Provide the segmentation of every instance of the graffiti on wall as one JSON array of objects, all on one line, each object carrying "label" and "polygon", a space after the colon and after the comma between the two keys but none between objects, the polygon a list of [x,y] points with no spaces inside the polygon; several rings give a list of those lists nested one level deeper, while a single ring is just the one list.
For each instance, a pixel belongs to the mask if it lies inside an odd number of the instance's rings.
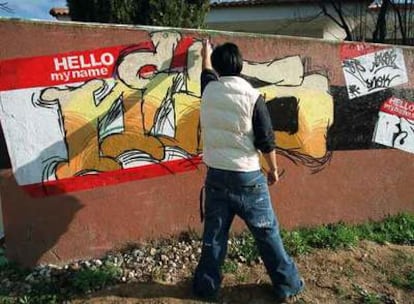
[{"label": "graffiti on wall", "polygon": [[[201,61],[200,57],[201,43],[199,39],[171,31],[151,32],[147,40],[132,46],[123,46],[48,56],[4,61],[0,63],[1,90],[0,95],[0,116],[14,172],[18,183],[36,189],[59,182],[63,191],[79,190],[95,186],[183,171],[196,168],[200,161],[202,146],[199,123]],[[244,77],[257,81],[256,86],[265,97],[271,116],[279,151],[305,165],[320,167],[327,161],[329,154],[326,147],[327,133],[333,122],[333,100],[329,92],[329,80],[325,75],[306,71],[300,56],[290,56],[285,58],[277,58],[270,62],[258,62],[246,61],[242,72]]]},{"label": "graffiti on wall", "polygon": [[405,151],[414,153],[414,102],[407,101],[396,97],[391,97],[383,103],[380,109],[378,122],[377,123],[373,138],[374,142]]},{"label": "graffiti on wall", "polygon": [[[328,150],[335,150],[374,149],[392,147],[407,151],[407,146],[410,146],[410,112],[407,101],[401,102],[414,92],[406,86],[395,87],[403,84],[408,83],[407,71],[409,72],[410,65],[406,67],[403,49],[393,48],[383,45],[363,43],[342,43],[339,49],[346,83],[346,87],[331,87],[331,91],[335,99],[335,125],[330,129],[328,139]],[[402,105],[397,106],[399,99]]]},{"label": "graffiti on wall", "polygon": [[171,51],[179,51],[184,43],[187,62],[196,62],[192,57],[199,53],[194,49],[199,47],[199,43],[193,43],[191,38],[182,39],[178,33],[167,33],[157,32],[152,35],[152,42],[156,49],[149,46],[136,46],[122,50],[114,66],[115,77],[108,79],[94,78],[76,87],[70,86],[63,88],[48,88],[43,90],[38,99],[41,106],[55,105],[59,107],[64,123],[66,148],[68,152],[68,157],[51,166],[56,168],[55,172],[58,179],[99,172],[103,172],[133,167],[146,163],[155,163],[180,158],[188,158],[199,153],[198,118],[199,88],[194,76],[200,73],[197,65],[187,65],[183,62],[177,62],[182,53],[174,55]]},{"label": "graffiti on wall", "polygon": [[332,96],[329,92],[329,80],[327,76],[319,72],[313,72],[305,69],[303,58],[297,55],[287,57],[269,62],[256,63],[247,61],[244,65],[242,73],[251,81],[264,96],[270,113],[279,153],[286,156],[294,161],[310,167],[313,172],[317,172],[323,168],[330,158],[331,154],[327,149],[327,134],[334,121],[333,112],[334,105]]},{"label": "graffiti on wall", "polygon": [[343,58],[342,67],[348,92],[349,99],[351,99],[366,95],[400,85],[408,82],[408,80],[404,58],[402,49],[396,48],[388,48],[365,54],[351,58]]}]

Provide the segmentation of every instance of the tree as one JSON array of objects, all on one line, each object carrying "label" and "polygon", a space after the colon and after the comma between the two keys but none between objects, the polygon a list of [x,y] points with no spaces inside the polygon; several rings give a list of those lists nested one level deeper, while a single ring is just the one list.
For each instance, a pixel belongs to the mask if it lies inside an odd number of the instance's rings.
[{"label": "tree", "polygon": [[[324,15],[330,19],[346,32],[346,36],[344,40],[350,41],[354,39],[354,35],[352,31],[352,28],[347,18],[342,0],[337,1],[333,0],[320,0],[322,1],[317,1]],[[361,2],[366,2],[365,0]]]},{"label": "tree", "polygon": [[323,14],[334,22],[345,31],[346,35],[345,40],[357,41],[361,40],[382,43],[388,43],[408,45],[412,45],[414,41],[414,20],[413,16],[414,4],[414,0],[378,0],[373,2],[366,0],[350,4],[349,1],[341,0],[316,0],[321,9]]},{"label": "tree", "polygon": [[[386,24],[389,17],[389,15],[393,15],[392,20],[394,20],[394,36],[398,36],[401,37],[401,44],[408,45],[413,45],[414,41],[414,22],[413,18],[414,0],[382,0],[382,3],[378,19],[378,23],[382,22]],[[382,27],[380,28],[384,30],[384,34],[380,32],[380,40],[387,35],[387,29]]]},{"label": "tree", "polygon": [[204,19],[209,7],[209,0],[170,0],[166,1],[148,0],[67,0],[67,4],[69,8],[72,20],[79,21],[109,23],[136,24],[144,25],[167,26],[178,27],[199,28],[204,26]]}]

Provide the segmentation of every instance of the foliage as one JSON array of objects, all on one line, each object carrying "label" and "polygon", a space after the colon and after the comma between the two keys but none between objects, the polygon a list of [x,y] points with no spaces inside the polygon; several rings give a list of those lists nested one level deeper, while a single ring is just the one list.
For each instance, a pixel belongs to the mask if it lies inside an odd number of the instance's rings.
[{"label": "foliage", "polygon": [[354,289],[358,295],[359,301],[359,303],[366,304],[378,304],[387,303],[384,298],[386,298],[384,295],[371,292],[370,292],[366,290],[360,286],[356,285],[353,285]]},{"label": "foliage", "polygon": [[351,247],[357,244],[359,238],[358,229],[355,227],[341,223],[325,225],[313,228],[304,228],[293,231],[282,231],[282,235],[286,249],[291,255],[299,255],[308,253],[314,248],[324,248],[335,249]]},{"label": "foliage", "polygon": [[304,229],[303,233],[310,247],[315,248],[329,248],[333,249],[350,247],[355,245],[359,239],[357,231],[355,227],[349,226],[342,223],[333,224],[322,226],[312,229]]},{"label": "foliage", "polygon": [[6,267],[8,263],[8,261],[4,254],[4,250],[0,248],[0,270],[4,267]]},{"label": "foliage", "polygon": [[[17,294],[13,288],[14,282],[24,282],[31,272],[27,269],[21,268],[17,264],[9,262],[0,267],[0,278],[7,278],[8,285],[0,285],[0,303],[37,304],[51,304],[60,303],[69,298],[74,294],[81,294],[100,289],[116,282],[120,275],[121,269],[112,265],[104,265],[98,268],[94,267],[86,269],[81,269],[70,274],[58,277],[52,279],[47,277],[40,278],[35,282],[30,284],[30,288],[24,290],[20,290]],[[14,290],[12,295],[11,290]]]},{"label": "foliage", "polygon": [[236,273],[236,272],[238,269],[238,265],[235,261],[228,259],[226,259],[222,267],[222,271],[225,273]]},{"label": "foliage", "polygon": [[241,235],[241,236],[230,241],[228,251],[228,255],[230,259],[238,260],[241,262],[245,262],[250,264],[258,260],[259,256],[259,253],[253,237],[250,233],[245,233]]},{"label": "foliage", "polygon": [[[61,303],[65,295],[60,293],[60,291],[56,284],[47,281],[34,284],[28,289],[20,294],[14,297],[9,294],[7,288],[0,288],[0,303],[8,303],[31,304],[50,304]],[[23,278],[20,279],[23,280]]]},{"label": "foliage", "polygon": [[102,288],[112,283],[114,283],[120,274],[120,268],[110,265],[106,265],[100,268],[96,268],[84,269],[77,273],[75,275],[72,281],[72,285],[75,290],[82,293]]},{"label": "foliage", "polygon": [[413,271],[405,273],[402,273],[402,275],[391,278],[391,283],[396,286],[402,288],[414,291],[414,269]]},{"label": "foliage", "polygon": [[72,20],[79,21],[110,23],[133,24],[161,26],[183,27],[192,28],[201,28],[204,24],[204,19],[209,7],[209,0],[171,0],[167,1],[149,0],[84,0],[80,1],[76,0],[67,0],[67,4],[69,8]]},{"label": "foliage", "polygon": [[[4,250],[0,247],[0,274],[1,274],[0,278],[3,277],[7,277],[9,281],[18,281],[23,279],[29,274],[29,270],[24,268],[20,267],[16,263],[8,261],[4,254]],[[2,285],[0,285],[0,295],[2,295],[4,290],[2,289],[4,289]]]},{"label": "foliage", "polygon": [[[370,240],[382,244],[388,242],[403,245],[414,245],[414,215],[410,214],[399,214],[394,216],[390,216],[383,220],[378,222],[372,221],[359,225],[347,225],[343,223],[330,224],[309,228],[303,228],[292,231],[288,231],[282,230],[281,233],[285,248],[293,256],[305,254],[316,248],[338,249],[351,247],[357,245],[359,240]],[[236,258],[243,256],[248,263],[257,260],[259,255],[251,233],[246,233],[231,241],[229,248],[229,257]]]},{"label": "foliage", "polygon": [[398,272],[390,277],[390,282],[396,287],[414,291],[414,255],[397,251],[394,258],[394,264],[398,270]]},{"label": "foliage", "polygon": [[311,249],[311,248],[307,240],[301,232],[302,231],[287,231],[283,230],[282,233],[282,237],[284,241],[284,245],[286,249],[291,255],[295,256],[302,255],[308,253]]},{"label": "foliage", "polygon": [[358,226],[358,230],[361,237],[362,238],[380,243],[384,243],[388,242],[403,245],[414,245],[414,214],[400,214],[395,216],[389,217],[384,221],[378,222],[369,222]]},{"label": "foliage", "polygon": [[150,0],[151,19],[152,25],[167,26],[177,27],[198,28],[202,27],[204,24],[204,19],[209,7],[209,1],[200,0],[186,1],[180,0],[166,1]]}]

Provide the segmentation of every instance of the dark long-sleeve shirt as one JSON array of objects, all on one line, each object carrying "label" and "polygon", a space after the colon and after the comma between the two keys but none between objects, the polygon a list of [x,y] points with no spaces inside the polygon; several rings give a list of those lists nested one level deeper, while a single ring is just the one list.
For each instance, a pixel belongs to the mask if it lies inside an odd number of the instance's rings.
[{"label": "dark long-sleeve shirt", "polygon": [[[260,95],[257,100],[254,107],[252,119],[254,136],[254,146],[259,150],[264,153],[268,153],[275,149],[276,146],[272,124],[269,112],[267,108],[264,100],[262,96]],[[203,93],[205,88],[210,81],[218,81],[218,76],[212,70],[208,69],[204,69],[201,74],[201,92]]]}]

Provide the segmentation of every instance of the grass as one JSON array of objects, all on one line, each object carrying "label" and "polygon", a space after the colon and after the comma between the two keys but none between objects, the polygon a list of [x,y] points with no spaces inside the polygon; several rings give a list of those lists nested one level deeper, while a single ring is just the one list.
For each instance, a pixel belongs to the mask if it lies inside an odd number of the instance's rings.
[{"label": "grass", "polygon": [[[402,252],[397,252],[394,257],[394,263],[399,269],[398,275],[395,274],[390,277],[390,282],[396,287],[408,290],[414,291],[414,255],[406,254]],[[411,265],[411,267],[403,267],[403,265]]]},{"label": "grass", "polygon": [[394,216],[390,216],[380,222],[370,221],[366,223],[358,225],[348,225],[341,223],[324,225],[313,228],[304,228],[293,231],[282,231],[282,237],[286,248],[289,253],[293,255],[299,255],[308,253],[313,249],[326,248],[333,249],[337,249],[353,247],[361,240],[370,240],[381,244],[388,243],[392,243],[402,245],[414,245],[414,214],[399,214]]},{"label": "grass", "polygon": [[407,272],[400,274],[400,276],[395,276],[390,279],[392,280],[390,280],[393,285],[399,288],[401,288],[414,291],[414,269],[413,271]]},{"label": "grass", "polygon": [[[282,238],[287,251],[293,255],[303,255],[320,248],[334,249],[348,248],[356,245],[361,240],[369,240],[381,243],[391,243],[409,245],[414,245],[414,214],[400,214],[395,216],[390,216],[380,222],[371,221],[360,225],[347,225],[343,223],[324,225],[313,228],[303,228],[292,231],[282,231]],[[17,303],[21,304],[38,303],[60,303],[74,295],[81,295],[118,282],[122,271],[118,266],[105,264],[99,267],[78,270],[59,280],[43,281],[31,286],[31,290],[23,291],[11,295],[12,287],[0,284],[0,303]],[[242,282],[246,279],[244,274],[239,271],[238,263],[244,263],[248,265],[259,261],[259,255],[253,238],[250,233],[246,233],[230,239],[228,251],[228,256],[222,268],[224,273],[231,273],[239,276],[238,280]],[[0,278],[6,278],[13,286],[13,282],[23,281],[30,272],[9,261],[5,258],[4,253],[0,248]],[[390,277],[390,282],[400,288],[414,290],[414,269],[410,268],[400,272],[398,276]],[[362,303],[381,303],[381,297],[376,294],[372,294],[361,289],[356,289]],[[414,257],[410,256],[401,257],[396,254],[396,262],[402,258],[414,261]],[[338,294],[343,297],[343,290],[338,290]]]},{"label": "grass", "polygon": [[313,249],[319,249],[323,248],[336,249],[355,246],[360,239],[357,227],[346,225],[342,223],[323,225],[315,228],[304,228],[293,231],[282,231],[282,236],[287,251],[294,256],[308,253]]},{"label": "grass", "polygon": [[379,304],[388,303],[386,297],[386,296],[374,292],[370,292],[357,285],[353,285],[354,289],[357,294],[358,302],[358,303],[365,304]]},{"label": "grass", "polygon": [[79,292],[83,293],[103,288],[111,284],[115,283],[117,279],[121,273],[121,269],[119,267],[111,265],[104,265],[103,267],[97,268],[84,269],[76,273],[71,282],[74,289]]},{"label": "grass", "polygon": [[235,260],[240,262],[245,263],[251,264],[258,260],[259,257],[259,253],[254,240],[250,233],[245,233],[240,236],[232,238],[229,244],[228,249],[228,255],[229,259]]},{"label": "grass", "polygon": [[[11,294],[11,287],[0,285],[0,303],[10,304],[14,303],[23,304],[50,304],[61,303],[75,294],[84,294],[92,291],[101,289],[116,282],[121,273],[121,268],[111,265],[102,265],[100,268],[94,267],[87,269],[81,269],[67,277],[63,277],[59,280],[49,280],[45,278],[31,285],[30,289],[22,290],[16,294]],[[14,282],[25,281],[26,276],[31,273],[29,270],[23,269],[13,263],[6,262],[1,264],[0,269],[1,277],[7,277],[12,286]],[[4,257],[4,255],[0,255],[0,257]]]},{"label": "grass", "polygon": [[351,297],[348,294],[348,293],[346,289],[341,287],[342,286],[334,286],[333,289],[339,300],[340,299],[345,299]]},{"label": "grass", "polygon": [[237,262],[234,261],[229,259],[226,259],[223,264],[222,269],[223,273],[229,273],[233,274],[237,272],[238,268],[238,266]]},{"label": "grass", "polygon": [[[315,249],[325,248],[334,250],[353,247],[361,240],[370,240],[381,244],[388,243],[392,243],[402,245],[409,245],[414,246],[414,214],[408,214],[406,213],[388,217],[379,222],[371,221],[358,225],[349,225],[342,223],[323,225],[312,228],[302,228],[292,231],[281,230],[281,233],[284,245],[289,254],[296,256],[306,254]],[[237,237],[233,238],[229,247],[229,257],[249,264],[259,259],[259,255],[253,237],[248,231]]]},{"label": "grass", "polygon": [[365,239],[374,241],[382,244],[387,243],[391,243],[403,245],[414,245],[414,214],[400,214],[395,216],[390,217],[383,221],[379,222],[369,222],[358,226],[358,230],[360,235]]}]

